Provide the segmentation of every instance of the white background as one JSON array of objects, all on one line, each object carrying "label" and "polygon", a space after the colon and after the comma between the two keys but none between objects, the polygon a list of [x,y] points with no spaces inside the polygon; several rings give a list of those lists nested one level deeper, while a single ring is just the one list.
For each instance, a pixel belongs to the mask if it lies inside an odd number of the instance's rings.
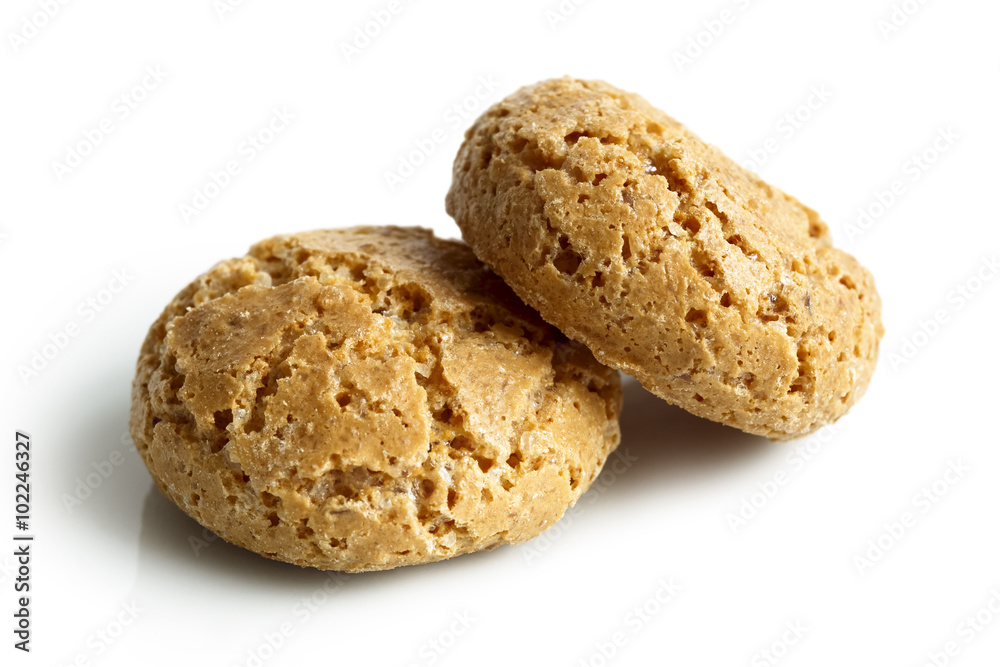
[{"label": "white background", "polygon": [[[350,60],[342,49],[389,0],[352,3],[247,1],[221,16],[212,0],[149,3],[103,0],[66,3],[48,20],[33,0],[5,0],[0,21],[0,264],[3,268],[3,368],[0,663],[41,665],[313,664],[922,665],[995,665],[1000,657],[1000,451],[997,434],[997,280],[987,264],[998,250],[998,4],[984,1],[908,2],[887,35],[892,1],[590,2],[529,2],[410,1]],[[472,117],[519,86],[560,74],[602,79],[641,94],[743,163],[752,158],[762,176],[820,211],[840,243],[874,271],[883,300],[886,329],[880,364],[866,398],[833,430],[811,440],[777,444],[690,417],[629,383],[622,425],[629,466],[619,475],[609,470],[559,526],[533,542],[426,566],[339,578],[266,560],[219,541],[199,545],[201,529],[156,492],[126,433],[131,376],[145,330],[175,292],[220,258],[242,255],[252,242],[277,233],[365,223],[421,224],[453,238],[459,233],[443,209],[453,156]],[[32,434],[32,654],[13,650],[13,439],[16,428]],[[194,217],[180,212],[231,159],[241,171]],[[243,142],[269,124],[274,109],[286,109],[295,118],[249,161]],[[439,129],[432,154],[392,190],[385,177]],[[68,173],[58,167],[106,118],[112,130]],[[934,502],[919,497],[954,465],[968,470],[937,484]],[[657,601],[661,579],[681,588],[668,602]],[[914,518],[895,538],[884,531],[907,513]],[[76,325],[62,350],[45,346]],[[859,208],[873,210],[872,220],[858,226]]]}]

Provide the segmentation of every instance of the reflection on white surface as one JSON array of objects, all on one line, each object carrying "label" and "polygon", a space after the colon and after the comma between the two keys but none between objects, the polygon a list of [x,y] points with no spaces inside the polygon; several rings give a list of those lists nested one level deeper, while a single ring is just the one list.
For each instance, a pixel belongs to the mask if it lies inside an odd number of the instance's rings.
[{"label": "reflection on white surface", "polygon": [[[322,635],[336,628],[346,642],[356,633],[359,616],[367,608],[376,620],[389,613],[406,617],[416,634],[399,660],[447,657],[433,637],[442,636],[445,643],[473,636],[481,624],[476,620],[489,609],[493,617],[521,607],[509,591],[557,591],[576,604],[589,605],[587,575],[567,565],[567,558],[579,562],[591,556],[613,564],[635,549],[600,526],[610,520],[632,530],[649,518],[635,510],[665,488],[679,489],[705,481],[767,452],[769,441],[696,418],[661,401],[632,380],[626,378],[627,413],[623,419],[624,447],[636,462],[607,485],[602,479],[612,472],[607,468],[569,518],[557,525],[559,540],[549,540],[538,558],[523,559],[521,551],[538,548],[539,540],[429,565],[363,574],[328,573],[270,560],[214,537],[149,484],[142,502],[136,574],[130,596],[143,609],[135,628],[121,641],[124,647],[161,628],[185,628],[177,638],[178,646],[202,646],[220,659],[250,664],[271,654],[286,657],[308,650],[302,635]],[[421,639],[418,628],[425,626],[429,639]],[[222,616],[225,622],[210,620]]]}]

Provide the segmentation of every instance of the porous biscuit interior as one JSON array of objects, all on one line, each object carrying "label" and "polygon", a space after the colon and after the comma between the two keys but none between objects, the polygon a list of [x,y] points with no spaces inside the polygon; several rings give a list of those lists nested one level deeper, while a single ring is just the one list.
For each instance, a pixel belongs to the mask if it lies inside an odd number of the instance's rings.
[{"label": "porous biscuit interior", "polygon": [[447,207],[473,249],[548,321],[591,348],[599,360],[634,375],[652,392],[699,415],[775,439],[800,435],[840,417],[863,394],[873,370],[882,333],[879,298],[870,273],[851,256],[831,246],[830,231],[814,211],[745,170],[640,97],[604,83],[563,78],[525,87],[485,112],[470,129],[456,159]]},{"label": "porous biscuit interior", "polygon": [[438,240],[424,229],[383,227],[325,231],[278,237],[256,244],[247,257],[221,262],[181,292],[152,327],[141,351],[133,393],[131,428],[134,441],[160,489],[190,515],[229,541],[276,559],[328,569],[359,571],[426,562],[533,537],[556,521],[588,487],[619,440],[617,417],[622,402],[617,373],[598,364],[589,352],[544,323],[461,243]]}]

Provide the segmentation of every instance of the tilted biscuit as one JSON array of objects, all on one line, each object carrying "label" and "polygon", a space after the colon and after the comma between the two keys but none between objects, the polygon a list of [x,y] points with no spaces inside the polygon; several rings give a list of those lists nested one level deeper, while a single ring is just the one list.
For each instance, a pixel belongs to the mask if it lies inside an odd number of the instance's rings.
[{"label": "tilted biscuit", "polygon": [[642,98],[603,83],[562,78],[523,88],[486,111],[468,132],[455,162],[447,207],[478,257],[493,267],[524,301],[572,338],[586,344],[600,361],[632,374],[655,394],[700,416],[776,439],[802,435],[843,415],[865,391],[875,366],[881,334],[880,301],[870,273],[848,254],[833,247],[828,228],[814,211],[747,171]]},{"label": "tilted biscuit", "polygon": [[223,261],[181,291],[151,328],[137,363],[130,426],[135,444],[160,490],[196,520],[229,541],[274,559],[325,569],[363,571],[428,562],[529,539],[553,524],[589,486],[619,439],[618,416],[622,400],[617,372],[596,363],[590,352],[543,322],[460,242],[441,240],[419,228],[376,227],[312,232],[272,238],[256,244],[246,257]]}]

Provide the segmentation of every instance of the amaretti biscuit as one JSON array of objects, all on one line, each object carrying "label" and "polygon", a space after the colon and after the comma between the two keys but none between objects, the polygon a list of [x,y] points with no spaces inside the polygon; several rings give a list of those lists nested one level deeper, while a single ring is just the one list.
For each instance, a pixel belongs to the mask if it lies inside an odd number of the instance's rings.
[{"label": "amaretti biscuit", "polygon": [[532,538],[553,524],[590,485],[619,440],[618,416],[622,399],[617,372],[600,365],[585,347],[564,337],[524,304],[461,242],[441,240],[419,228],[369,227],[278,236],[253,246],[247,256],[219,263],[179,293],[153,325],[141,349],[134,383],[130,428],[137,447],[159,489],[189,515],[230,542],[278,560],[325,569],[364,571],[428,562]]},{"label": "amaretti biscuit", "polygon": [[636,376],[649,390],[697,415],[774,439],[803,435],[842,416],[865,391],[875,366],[882,329],[879,298],[870,273],[848,254],[832,246],[830,232],[817,213],[740,166],[642,98],[601,82],[562,78],[523,88],[489,109],[471,127],[455,161],[447,208],[478,257],[496,270],[521,298],[573,339],[586,344],[600,361]]}]

